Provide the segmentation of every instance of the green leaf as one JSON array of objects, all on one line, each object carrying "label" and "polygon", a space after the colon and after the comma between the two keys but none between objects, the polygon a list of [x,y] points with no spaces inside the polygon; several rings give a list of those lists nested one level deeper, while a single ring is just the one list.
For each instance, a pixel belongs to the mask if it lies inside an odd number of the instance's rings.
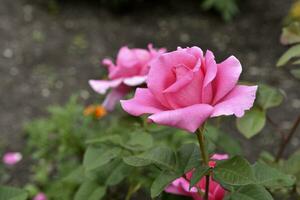
[{"label": "green leaf", "polygon": [[122,162],[112,171],[113,172],[109,174],[107,179],[106,182],[107,185],[112,186],[117,184],[121,182],[125,177],[129,175],[132,170],[132,168],[133,167],[129,166],[123,162]]},{"label": "green leaf", "polygon": [[[292,70],[291,71],[292,74],[295,78],[300,79],[300,69],[294,69]],[[300,63],[299,62],[299,64],[300,64]]]},{"label": "green leaf", "polygon": [[133,132],[132,134],[131,132],[130,138],[127,142],[123,144],[124,147],[130,150],[137,151],[143,151],[148,149],[152,147],[153,143],[153,139],[151,135],[149,133],[141,132]]},{"label": "green leaf", "polygon": [[0,200],[26,200],[28,197],[28,193],[24,190],[16,188],[4,186],[0,186]]},{"label": "green leaf", "polygon": [[86,181],[80,186],[75,195],[74,200],[81,200],[85,199],[90,200],[101,200],[103,196],[104,196],[106,191],[105,187],[101,186],[100,186],[94,181]]},{"label": "green leaf", "polygon": [[75,194],[74,199],[75,200],[79,200],[88,199],[90,195],[93,191],[99,187],[99,185],[94,181],[86,181],[82,184],[81,184],[79,188]]},{"label": "green leaf", "polygon": [[255,179],[253,171],[248,161],[243,158],[239,156],[234,156],[234,157],[228,160],[220,162],[217,165],[213,170],[214,174],[214,178],[221,183],[223,183],[227,185],[236,186],[246,185],[249,184],[254,183]]},{"label": "green leaf", "polygon": [[91,194],[88,199],[89,200],[100,200],[105,196],[106,192],[106,188],[104,187],[97,187]]},{"label": "green leaf", "polygon": [[200,166],[201,162],[199,148],[200,147],[193,143],[189,143],[181,146],[178,152],[178,161],[177,166],[178,164],[177,171],[183,174],[191,170],[192,169],[197,167]]},{"label": "green leaf", "polygon": [[229,193],[231,194],[224,199],[228,200],[273,200],[272,196],[270,194],[263,186],[255,185],[248,185],[241,187],[238,191],[231,193]]},{"label": "green leaf", "polygon": [[84,179],[84,170],[83,166],[80,166],[78,167],[72,171],[65,177],[61,180],[64,182],[71,183],[82,183],[82,182]]},{"label": "green leaf", "polygon": [[264,109],[268,109],[269,108],[278,106],[282,103],[283,99],[283,96],[281,92],[276,88],[263,84],[259,85],[257,100],[258,104]]},{"label": "green leaf", "polygon": [[300,23],[296,21],[289,24],[289,25],[283,28],[281,37],[281,41],[284,41],[284,44],[292,44],[299,43],[300,41]]},{"label": "green leaf", "polygon": [[265,111],[258,109],[260,108],[255,107],[248,111],[247,111],[245,115],[241,118],[237,118],[237,120],[236,121],[238,130],[248,139],[259,133],[263,128],[265,126],[266,116]]},{"label": "green leaf", "polygon": [[105,148],[88,147],[84,156],[84,160],[83,162],[85,170],[88,171],[93,170],[106,164],[116,157],[121,153],[121,149],[117,148],[109,148],[103,149]]},{"label": "green leaf", "polygon": [[294,175],[298,175],[300,172],[300,150],[297,151],[290,156],[288,160],[284,163],[283,170],[287,173],[293,174]]},{"label": "green leaf", "polygon": [[200,181],[202,177],[206,175],[209,172],[210,168],[211,167],[205,166],[201,166],[197,168],[196,168],[194,172],[193,173],[192,177],[190,181],[190,188],[192,187]]},{"label": "green leaf", "polygon": [[117,135],[109,135],[99,138],[90,139],[85,142],[88,144],[97,144],[106,143],[119,144],[123,141],[122,140],[121,136]]},{"label": "green leaf", "polygon": [[151,189],[151,197],[154,198],[158,196],[172,181],[181,176],[181,174],[172,173],[168,171],[163,171],[158,175],[152,184]]},{"label": "green leaf", "polygon": [[280,67],[285,65],[293,58],[300,57],[300,44],[293,46],[282,55],[279,59],[276,65],[278,66],[276,67]]},{"label": "green leaf", "polygon": [[255,174],[256,182],[256,184],[259,184],[269,188],[275,188],[273,189],[284,187],[288,187],[293,185],[295,181],[295,180],[292,176],[284,174],[278,170],[267,165],[262,163],[257,163],[253,165],[253,169]]},{"label": "green leaf", "polygon": [[146,166],[152,164],[158,165],[158,166],[171,170],[175,170],[175,155],[173,151],[170,148],[162,146],[163,147],[157,147],[149,151],[139,155],[135,156],[126,157],[122,160],[129,165],[137,167]]}]

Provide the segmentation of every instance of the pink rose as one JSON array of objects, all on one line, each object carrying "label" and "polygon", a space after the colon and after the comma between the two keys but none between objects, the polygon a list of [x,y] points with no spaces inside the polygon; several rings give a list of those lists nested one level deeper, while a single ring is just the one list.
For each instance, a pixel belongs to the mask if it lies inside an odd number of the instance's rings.
[{"label": "pink rose", "polygon": [[136,49],[130,49],[127,47],[122,47],[119,51],[115,64],[109,59],[104,59],[103,62],[104,65],[108,66],[109,73],[108,80],[90,80],[89,83],[92,88],[97,92],[101,94],[105,94],[108,89],[113,88],[110,94],[109,93],[102,105],[108,110],[112,110],[117,102],[129,91],[130,87],[136,86],[145,83],[147,75],[149,71],[149,62],[155,58],[159,55],[165,52],[165,49],[155,50],[150,43],[148,46],[149,50],[134,48]]},{"label": "pink rose", "polygon": [[10,166],[17,164],[20,160],[21,162],[22,156],[22,154],[18,152],[8,152],[4,154],[3,159],[3,163],[7,165],[12,165]]},{"label": "pink rose", "polygon": [[[186,173],[185,177],[182,177],[175,180],[165,189],[165,192],[173,194],[187,196],[191,197],[195,200],[203,200],[203,199],[199,194],[198,190],[201,190],[204,194],[205,190],[206,181],[205,177],[200,180],[195,186],[190,189],[190,181],[192,177],[193,172],[191,171],[187,173]],[[221,185],[216,182],[210,177],[209,192],[209,200],[221,200],[223,199],[225,195],[225,191],[221,186]],[[214,167],[215,165],[215,161],[213,160],[221,160],[228,159],[228,155],[227,154],[221,155],[223,154],[216,154],[211,157],[212,161],[210,161],[210,165],[214,162],[214,165],[209,167]]]},{"label": "pink rose", "polygon": [[228,58],[219,64],[216,63],[213,53],[208,50],[204,56],[201,49],[197,47],[183,49],[179,48],[175,51],[163,54],[151,62],[147,82],[148,89],[138,88],[133,99],[121,101],[122,106],[124,110],[133,115],[138,116],[144,114],[153,114],[148,117],[149,121],[159,124],[180,128],[193,133],[198,128],[209,118],[224,115],[230,115],[234,114],[238,117],[243,116],[245,111],[251,108],[255,99],[257,86],[252,86],[238,85],[238,80],[242,70],[239,60],[233,56]]},{"label": "pink rose", "polygon": [[43,193],[41,192],[37,194],[33,199],[34,200],[47,200],[47,196]]}]

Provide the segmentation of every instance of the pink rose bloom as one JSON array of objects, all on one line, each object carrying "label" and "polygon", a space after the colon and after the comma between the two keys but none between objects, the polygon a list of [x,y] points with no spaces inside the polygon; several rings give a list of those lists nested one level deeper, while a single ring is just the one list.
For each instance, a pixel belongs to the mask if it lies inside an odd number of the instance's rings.
[{"label": "pink rose bloom", "polygon": [[11,165],[11,166],[16,164],[20,161],[22,160],[22,154],[18,152],[8,152],[4,154],[3,159],[3,163],[7,165]]},{"label": "pink rose bloom", "polygon": [[150,121],[158,124],[180,128],[194,133],[208,118],[224,115],[230,115],[234,114],[238,117],[242,117],[245,111],[251,108],[255,99],[257,86],[238,85],[238,80],[242,70],[239,60],[233,56],[231,56],[221,63],[217,64],[213,53],[208,50],[204,56],[201,49],[196,46],[191,48],[179,48],[175,51],[163,54],[151,62],[147,82],[148,88],[137,88],[134,98],[126,101],[121,101],[123,109],[134,116],[139,116],[143,114],[151,114],[148,118]]},{"label": "pink rose bloom", "polygon": [[[203,198],[199,195],[198,190],[201,190],[202,193],[206,192],[205,191],[206,182],[206,178],[204,177],[193,187],[190,190],[190,181],[192,177],[192,171],[187,173],[186,173],[185,177],[182,177],[175,180],[165,189],[165,192],[177,195],[180,195],[192,197],[195,200],[203,200]],[[209,200],[221,200],[223,199],[225,195],[225,191],[221,186],[221,185],[216,182],[210,177],[209,194]],[[227,154],[221,155],[223,154],[216,154],[211,157],[212,161],[210,161],[210,167],[215,167],[216,162],[213,160],[219,160],[228,159],[228,155]]]},{"label": "pink rose bloom", "polygon": [[150,43],[148,46],[149,50],[134,48],[136,49],[130,49],[127,47],[122,47],[119,51],[115,64],[109,59],[104,59],[102,63],[108,67],[109,73],[108,80],[90,80],[89,83],[92,88],[97,92],[101,94],[105,94],[109,88],[113,88],[111,92],[108,95],[102,105],[108,110],[112,110],[117,102],[131,89],[129,88],[145,83],[149,69],[149,62],[151,61],[159,55],[165,52],[165,49],[155,50]]},{"label": "pink rose bloom", "polygon": [[41,192],[37,194],[33,199],[34,200],[47,200],[47,198],[45,194]]}]

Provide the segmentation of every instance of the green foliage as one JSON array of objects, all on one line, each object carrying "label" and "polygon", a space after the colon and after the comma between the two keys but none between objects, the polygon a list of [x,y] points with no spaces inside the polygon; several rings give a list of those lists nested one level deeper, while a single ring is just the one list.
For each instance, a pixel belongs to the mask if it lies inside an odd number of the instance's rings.
[{"label": "green foliage", "polygon": [[295,182],[295,178],[289,175],[287,175],[278,170],[267,165],[262,163],[257,163],[253,165],[253,170],[255,174],[256,184],[259,184],[268,188],[276,189],[284,187],[289,187],[293,186]]},{"label": "green foliage", "polygon": [[251,166],[248,161],[247,161],[243,158],[239,156],[236,156],[228,160],[218,163],[218,165],[214,168],[213,173],[214,171],[214,178],[220,182],[222,184],[233,186],[241,186],[245,185],[252,184],[255,182],[255,177],[252,169]]},{"label": "green foliage", "polygon": [[[266,187],[274,192],[278,188],[291,188],[295,183],[293,176],[287,175],[285,170],[278,169],[261,162],[251,166],[249,162],[240,156],[235,156],[225,161],[218,161],[216,168],[203,167],[200,151],[194,134],[188,134],[182,131],[171,128],[150,125],[145,123],[144,119],[112,114],[100,120],[96,120],[91,117],[83,116],[83,107],[78,104],[76,98],[72,98],[64,107],[51,107],[49,116],[45,118],[34,121],[26,126],[29,146],[28,151],[34,152],[33,157],[36,162],[33,169],[35,173],[33,180],[40,189],[46,192],[49,198],[56,200],[86,199],[90,200],[113,199],[123,199],[132,195],[140,189],[142,189],[153,198],[159,196],[172,181],[190,171],[194,170],[191,180],[191,187],[201,180],[207,174],[212,173],[215,180],[230,191],[227,199],[237,199],[241,197],[250,199],[269,198],[270,194],[263,188]],[[247,132],[248,137],[262,127],[258,112],[262,112],[264,119],[267,109],[277,106],[281,103],[282,99],[281,93],[268,86],[262,86],[257,101],[257,105],[254,109],[247,112],[246,116],[241,119],[240,128]],[[233,155],[241,155],[242,149],[239,143],[232,137],[211,124],[207,124],[204,135],[205,135],[210,152],[224,152]],[[168,195],[161,195],[162,199],[174,198]],[[112,190],[123,191],[115,195],[111,194]],[[297,164],[297,156],[289,161]],[[294,173],[289,174],[297,176],[296,168]]]},{"label": "green foliage", "polygon": [[266,119],[266,115],[265,111],[257,107],[253,107],[250,111],[247,111],[243,117],[236,120],[237,127],[240,132],[247,138],[250,138],[257,134],[262,130],[265,125]]},{"label": "green foliage", "polygon": [[242,154],[242,149],[239,142],[227,133],[225,133],[219,129],[214,126],[208,124],[207,126],[206,124],[206,135],[210,142],[211,143],[216,147],[216,151],[222,151],[227,153],[230,155],[238,155]]},{"label": "green foliage", "polygon": [[110,148],[111,147],[101,148],[89,147],[89,149],[88,147],[84,156],[83,164],[86,171],[89,171],[94,170],[108,163],[115,158],[121,153],[121,149],[116,147]]},{"label": "green foliage", "polygon": [[76,97],[74,95],[66,105],[62,107],[58,106],[52,106],[48,108],[49,116],[41,119],[35,120],[26,125],[25,128],[28,138],[27,152],[32,152],[31,154],[36,163],[32,167],[33,175],[32,180],[38,184],[42,190],[44,190],[49,198],[66,200],[71,199],[81,181],[70,181],[70,172],[74,172],[74,166],[80,166],[84,153],[86,147],[85,140],[93,137],[101,132],[102,124],[89,117],[83,116],[83,108],[77,101]]},{"label": "green foliage", "polygon": [[207,10],[208,9],[214,9],[220,13],[221,13],[222,16],[224,20],[228,21],[232,19],[232,17],[238,13],[238,11],[237,0],[204,0],[203,4],[203,8]]},{"label": "green foliage", "polygon": [[89,200],[97,200],[102,199],[102,198],[105,194],[105,188],[98,185],[97,182],[93,181],[85,181],[79,188],[75,195],[74,200],[80,200],[84,199]]},{"label": "green foliage", "polygon": [[28,196],[28,193],[24,190],[10,187],[4,186],[0,186],[0,200],[26,200]]},{"label": "green foliage", "polygon": [[182,174],[184,174],[194,168],[199,166],[202,160],[201,161],[200,156],[201,158],[199,148],[197,145],[190,143],[186,143],[188,144],[183,144],[179,149],[177,153],[177,171]]},{"label": "green foliage", "polygon": [[284,97],[283,92],[278,89],[268,85],[264,84],[259,84],[256,100],[254,107],[250,110],[246,112],[244,116],[241,118],[237,118],[236,121],[237,129],[248,139],[254,136],[262,131],[266,123],[266,117],[268,110],[268,109],[276,107],[282,104]]},{"label": "green foliage", "polygon": [[291,71],[292,74],[295,78],[300,79],[300,69],[294,69],[292,70]]},{"label": "green foliage", "polygon": [[197,184],[210,170],[211,169],[207,166],[200,166],[198,167],[197,167],[193,173],[190,183],[190,188]]},{"label": "green foliage", "polygon": [[145,166],[152,164],[156,165],[159,167],[164,168],[169,170],[173,170],[175,165],[175,155],[173,151],[170,148],[166,147],[157,147],[150,151],[136,156],[132,156],[124,158],[124,162],[132,166],[138,167]]},{"label": "green foliage", "polygon": [[285,27],[283,28],[281,37],[281,41],[285,43],[286,44],[295,44],[300,42],[300,22],[296,21],[296,22],[291,23]]},{"label": "green foliage", "polygon": [[293,46],[285,52],[279,59],[276,65],[278,66],[276,67],[281,67],[285,65],[292,59],[294,59],[299,58],[300,54],[300,44],[298,44]]},{"label": "green foliage", "polygon": [[257,96],[257,102],[259,106],[265,110],[274,107],[279,106],[283,101],[284,97],[283,95],[278,89],[265,84],[260,84]]},{"label": "green foliage", "polygon": [[181,174],[177,174],[173,172],[167,171],[162,171],[155,179],[153,183],[152,182],[151,191],[151,197],[154,198],[158,196],[172,181],[181,176]]},{"label": "green foliage", "polygon": [[282,162],[282,168],[285,173],[288,173],[295,176],[296,178],[296,182],[295,186],[297,194],[300,196],[300,162],[300,150],[299,150],[294,153],[284,162]]},{"label": "green foliage", "polygon": [[248,185],[241,187],[236,191],[230,194],[230,195],[225,198],[227,200],[273,200],[272,196],[271,195],[264,187],[257,185]]}]

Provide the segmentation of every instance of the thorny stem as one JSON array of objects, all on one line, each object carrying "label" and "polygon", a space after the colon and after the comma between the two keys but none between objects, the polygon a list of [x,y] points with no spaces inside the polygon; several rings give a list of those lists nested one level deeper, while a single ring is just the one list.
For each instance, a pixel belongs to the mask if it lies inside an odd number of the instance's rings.
[{"label": "thorny stem", "polygon": [[289,143],[291,139],[296,132],[297,129],[300,124],[300,116],[298,116],[298,117],[294,123],[292,127],[287,135],[288,136],[284,139],[283,139],[279,149],[276,157],[275,162],[278,162],[282,156],[286,147]]},{"label": "thorny stem", "polygon": [[[204,125],[198,129],[196,133],[198,139],[200,150],[202,156],[203,164],[208,166],[209,164],[209,162],[207,150],[205,145],[204,130]],[[206,175],[206,184],[205,189],[204,200],[208,200],[209,190],[209,184],[210,174]]]}]

